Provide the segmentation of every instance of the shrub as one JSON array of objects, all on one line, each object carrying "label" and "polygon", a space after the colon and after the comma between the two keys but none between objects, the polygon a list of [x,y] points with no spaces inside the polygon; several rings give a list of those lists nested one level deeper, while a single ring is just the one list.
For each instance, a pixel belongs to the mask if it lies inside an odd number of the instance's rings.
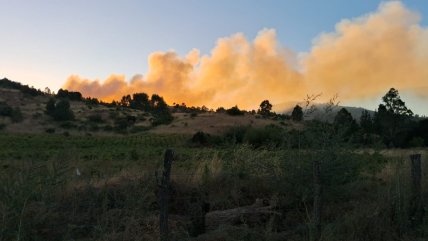
[{"label": "shrub", "polygon": [[199,132],[196,132],[193,136],[191,140],[191,142],[195,144],[206,145],[208,142],[208,138],[209,134],[207,134],[201,131],[197,131]]},{"label": "shrub", "polygon": [[224,135],[225,141],[230,143],[235,144],[243,143],[245,134],[249,128],[250,127],[244,126],[234,126],[226,131]]},{"label": "shrub", "polygon": [[278,147],[283,144],[283,133],[282,135],[283,130],[279,127],[274,125],[270,125],[262,128],[248,128],[245,134],[244,138],[244,142],[245,142],[257,148],[257,147],[273,145],[273,146]]},{"label": "shrub", "polygon": [[45,132],[50,134],[55,133],[56,130],[53,128],[47,128],[45,131]]},{"label": "shrub", "polygon": [[76,128],[77,127],[74,123],[69,121],[64,121],[66,122],[62,122],[60,125],[61,128],[68,129]]},{"label": "shrub", "polygon": [[154,120],[153,118],[152,123],[152,125],[155,126],[165,124],[170,124],[172,122],[173,118],[173,117],[170,112],[166,111],[161,111],[163,112],[159,112],[153,113]]},{"label": "shrub", "polygon": [[131,132],[129,133],[133,133],[144,132],[150,130],[150,127],[148,126],[133,126],[129,131]]},{"label": "shrub", "polygon": [[7,103],[3,102],[0,102],[0,116],[11,116],[11,115],[13,111],[12,107],[10,107]]},{"label": "shrub", "polygon": [[226,113],[230,115],[235,116],[244,115],[244,112],[239,109],[238,106],[235,106],[231,108],[226,110]]},{"label": "shrub", "polygon": [[103,123],[104,121],[101,115],[99,114],[91,114],[93,115],[89,115],[87,118],[90,122],[99,123]]},{"label": "shrub", "polygon": [[21,111],[19,107],[13,109],[10,117],[11,117],[12,122],[16,122],[15,123],[23,121],[23,116]]},{"label": "shrub", "polygon": [[61,100],[57,102],[54,101],[56,100],[52,98],[47,102],[46,107],[46,114],[52,116],[54,120],[59,121],[64,121],[73,120],[74,118],[74,114],[72,110],[70,108],[70,104],[68,100]]},{"label": "shrub", "polygon": [[110,125],[105,125],[103,128],[104,131],[112,131],[113,129],[114,128]]}]

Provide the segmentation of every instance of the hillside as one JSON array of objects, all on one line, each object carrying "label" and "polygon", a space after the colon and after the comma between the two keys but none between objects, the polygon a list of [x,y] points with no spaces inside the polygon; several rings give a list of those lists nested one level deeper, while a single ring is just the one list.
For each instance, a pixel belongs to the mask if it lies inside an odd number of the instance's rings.
[{"label": "hillside", "polygon": [[[219,134],[234,126],[250,126],[259,127],[271,124],[278,124],[278,121],[256,115],[248,114],[232,116],[226,114],[207,111],[192,113],[181,112],[170,107],[173,119],[171,123],[157,125],[153,125],[154,116],[151,113],[135,109],[90,102],[82,100],[78,101],[74,100],[70,100],[70,108],[74,114],[74,119],[67,121],[54,121],[51,116],[46,114],[46,105],[50,98],[56,97],[54,95],[41,92],[37,92],[33,95],[23,92],[21,87],[3,81],[3,85],[0,85],[0,102],[13,109],[19,109],[22,116],[19,121],[14,121],[10,118],[5,116],[0,116],[0,123],[3,127],[3,131],[10,133],[63,133],[75,135],[115,135],[127,133],[140,133],[144,132],[162,134],[171,134],[175,133],[184,134],[193,134],[199,131],[212,134]],[[294,125],[290,121],[289,125]]]},{"label": "hillside", "polygon": [[[362,109],[354,108],[337,112],[337,107],[320,121],[303,120],[303,111],[291,116],[272,113],[265,108],[257,112],[242,111],[235,107],[213,111],[203,107],[168,106],[160,96],[141,93],[125,96],[118,102],[106,103],[83,97],[79,93],[62,90],[55,94],[42,92],[10,81],[0,80],[0,217],[0,240],[75,240],[79,241],[160,240],[159,219],[162,213],[168,213],[171,239],[187,241],[290,240],[303,241],[316,234],[331,240],[425,240],[426,231],[417,234],[414,230],[427,230],[428,225],[422,204],[411,201],[417,194],[425,200],[428,196],[425,177],[428,172],[427,165],[415,165],[427,162],[428,120],[417,120],[398,115],[402,121],[392,136],[388,120],[396,116],[387,111],[373,119],[369,116],[357,124],[351,113],[358,114]],[[415,176],[419,176],[419,189],[409,189],[408,183],[415,183]],[[317,114],[321,115],[324,106],[318,106]],[[338,118],[333,123],[329,122],[336,114]],[[166,170],[170,161],[172,170]],[[407,225],[413,219],[414,227]],[[311,228],[318,225],[318,230]]]}]

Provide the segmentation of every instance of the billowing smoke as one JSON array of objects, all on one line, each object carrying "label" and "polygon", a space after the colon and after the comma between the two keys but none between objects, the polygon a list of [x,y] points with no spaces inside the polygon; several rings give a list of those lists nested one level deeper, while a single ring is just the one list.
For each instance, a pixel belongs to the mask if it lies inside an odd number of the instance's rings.
[{"label": "billowing smoke", "polygon": [[335,32],[322,34],[316,40],[310,52],[299,55],[280,45],[276,38],[276,30],[268,29],[262,30],[253,41],[247,40],[243,34],[239,33],[229,37],[219,39],[209,55],[200,56],[199,50],[194,49],[183,58],[172,52],[155,52],[149,56],[149,70],[146,76],[136,75],[129,81],[122,75],[113,75],[103,82],[87,80],[74,75],[70,76],[64,87],[68,89],[80,91],[85,96],[97,97],[106,100],[119,99],[124,95],[138,92],[157,93],[165,97],[168,103],[185,103],[189,105],[205,105],[214,108],[220,106],[229,107],[236,104],[245,108],[255,108],[262,100],[267,99],[276,104],[301,100],[306,94],[323,92],[326,97],[339,94],[341,100],[352,100],[373,97],[386,92],[391,86],[400,90],[411,91],[421,96],[428,96],[428,29],[419,25],[420,16],[406,8],[399,2],[382,3],[376,12],[351,20],[343,20],[337,24]]}]

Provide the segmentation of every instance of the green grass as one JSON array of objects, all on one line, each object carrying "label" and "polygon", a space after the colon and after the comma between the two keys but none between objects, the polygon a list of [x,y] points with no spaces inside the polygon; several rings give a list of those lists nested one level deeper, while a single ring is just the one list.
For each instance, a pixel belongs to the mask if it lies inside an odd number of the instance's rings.
[{"label": "green grass", "polygon": [[[265,147],[255,148],[245,145],[197,148],[187,143],[192,136],[178,135],[142,135],[109,137],[49,135],[26,135],[6,134],[0,136],[0,241],[9,240],[158,240],[158,217],[157,190],[154,172],[162,166],[163,154],[166,148],[173,148],[177,154],[172,171],[171,224],[173,240],[311,240],[311,222],[313,195],[312,161],[316,158],[321,161],[323,188],[322,240],[415,240],[427,238],[428,220],[416,228],[409,228],[406,209],[409,201],[409,162],[400,158],[386,157],[380,154],[342,149],[310,150]],[[242,225],[220,227],[215,231],[196,238],[191,236],[195,231],[188,217],[198,205],[194,198],[210,203],[210,210],[222,210],[252,204],[258,198],[275,205],[277,211],[284,215],[278,220],[254,226],[243,221]],[[427,189],[423,186],[423,196],[427,197]],[[80,177],[76,175],[76,167],[81,173]]]}]

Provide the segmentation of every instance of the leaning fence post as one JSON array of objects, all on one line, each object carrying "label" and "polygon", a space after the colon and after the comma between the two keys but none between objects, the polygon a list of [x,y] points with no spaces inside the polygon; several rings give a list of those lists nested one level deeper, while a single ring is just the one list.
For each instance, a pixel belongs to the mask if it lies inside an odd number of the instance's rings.
[{"label": "leaning fence post", "polygon": [[322,202],[321,198],[322,190],[321,178],[320,169],[320,161],[314,159],[313,164],[314,186],[314,194],[313,215],[313,226],[314,232],[313,236],[315,240],[319,240],[321,231],[321,214]]},{"label": "leaning fence post", "polygon": [[421,223],[422,223],[424,212],[422,205],[421,184],[421,154],[410,154],[411,166],[411,193],[410,198],[409,215],[410,223],[412,227],[416,226]]},{"label": "leaning fence post", "polygon": [[161,180],[158,179],[157,172],[156,177],[159,188],[159,195],[160,215],[159,219],[160,223],[160,241],[169,241],[168,216],[168,202],[169,194],[170,178],[172,162],[174,158],[174,153],[172,149],[167,149],[164,156],[164,169],[162,175]]}]

